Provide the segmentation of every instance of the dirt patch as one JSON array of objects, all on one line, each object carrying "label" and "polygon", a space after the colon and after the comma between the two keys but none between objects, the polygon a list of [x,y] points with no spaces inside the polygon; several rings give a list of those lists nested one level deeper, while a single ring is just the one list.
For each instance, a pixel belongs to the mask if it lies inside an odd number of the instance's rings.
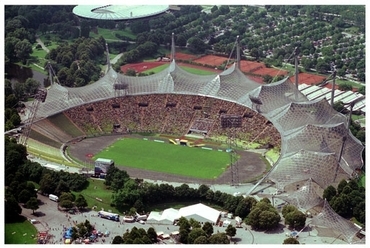
[{"label": "dirt patch", "polygon": [[289,73],[287,71],[275,69],[273,68],[269,68],[263,67],[265,68],[261,68],[253,72],[254,74],[263,76],[264,75],[269,75],[273,77],[278,76],[285,76]]},{"label": "dirt patch", "polygon": [[222,71],[215,68],[206,67],[192,64],[180,62],[175,62],[180,66],[181,66],[197,69],[205,71],[215,72],[213,73],[218,74],[222,72]]},{"label": "dirt patch", "polygon": [[[123,165],[118,166],[126,171],[131,177],[136,178],[146,179],[167,181],[185,183],[214,184],[229,184],[232,182],[231,169],[229,168],[218,178],[210,180],[201,179],[169,174],[164,174],[164,173],[133,168]],[[111,136],[104,136],[85,139],[79,142],[73,143],[69,145],[69,154],[92,168],[94,167],[94,160],[92,160],[91,154],[95,154],[113,143],[118,139],[127,136],[117,135]],[[237,153],[241,156],[236,165],[238,174],[237,173],[238,182],[241,183],[253,180],[262,175],[266,169],[266,165],[258,153],[242,151]]]},{"label": "dirt patch", "polygon": [[194,62],[202,64],[210,65],[211,66],[219,66],[223,64],[224,62],[228,60],[228,58],[224,57],[217,56],[213,55],[206,55],[194,60]]},{"label": "dirt patch", "polygon": [[[176,53],[175,55],[175,59],[182,60],[193,60],[197,58],[199,56],[189,54],[181,53]],[[167,57],[171,57],[170,55]]]},{"label": "dirt patch", "polygon": [[[318,75],[306,73],[299,73],[298,76],[298,82],[303,83],[308,85],[317,84],[323,82],[326,78],[326,77]],[[292,76],[291,79],[292,82],[295,82],[295,76]],[[331,90],[331,85],[330,88]]]}]

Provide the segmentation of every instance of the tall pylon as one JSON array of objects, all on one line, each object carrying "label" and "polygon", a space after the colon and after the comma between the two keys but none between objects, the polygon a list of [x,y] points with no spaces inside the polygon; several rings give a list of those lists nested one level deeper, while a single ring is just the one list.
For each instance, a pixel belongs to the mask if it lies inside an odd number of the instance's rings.
[{"label": "tall pylon", "polygon": [[241,63],[240,48],[240,41],[239,36],[238,34],[236,42],[237,44],[237,67],[240,71],[241,67]]},{"label": "tall pylon", "polygon": [[107,63],[107,68],[106,72],[110,72],[109,71],[111,67],[110,59],[109,54],[108,43],[105,43],[106,49]]},{"label": "tall pylon", "polygon": [[173,62],[175,59],[175,44],[174,33],[172,33],[171,46],[171,56]]}]

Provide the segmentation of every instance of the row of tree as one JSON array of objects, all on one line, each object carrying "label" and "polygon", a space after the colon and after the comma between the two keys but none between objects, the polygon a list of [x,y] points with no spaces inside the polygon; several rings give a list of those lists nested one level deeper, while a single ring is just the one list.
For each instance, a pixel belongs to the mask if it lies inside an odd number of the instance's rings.
[{"label": "row of tree", "polygon": [[[60,196],[64,193],[69,193],[72,191],[80,191],[88,186],[86,178],[82,175],[74,173],[52,171],[42,166],[38,163],[28,160],[26,147],[17,143],[15,139],[5,136],[5,152],[4,156],[5,160],[5,174],[4,174],[6,190],[5,191],[5,210],[8,222],[16,220],[21,211],[21,209],[18,204],[23,204],[31,209],[36,210],[38,207],[35,183],[39,185],[38,191],[44,194],[54,194]],[[76,200],[70,199],[76,205],[81,207],[79,196]]]},{"label": "row of tree", "polygon": [[105,64],[106,60],[105,53],[105,41],[101,36],[99,39],[87,38],[82,37],[77,39],[72,43],[65,43],[51,50],[46,56],[46,58],[53,68],[61,85],[69,87],[80,87],[96,81],[100,78],[101,70],[98,64]]},{"label": "row of tree", "polygon": [[[112,202],[118,210],[123,211],[132,207],[139,212],[147,212],[152,205],[165,202],[180,201],[184,199],[188,201],[200,201],[219,206],[224,210],[233,213],[245,220],[247,224],[258,230],[270,230],[276,228],[280,221],[280,216],[276,209],[272,206],[270,201],[266,198],[262,201],[258,202],[255,198],[251,197],[234,196],[220,191],[212,191],[207,185],[200,185],[198,189],[190,188],[186,183],[176,187],[169,184],[155,184],[144,182],[141,180],[130,179],[127,173],[118,169],[112,165],[107,172],[105,184],[114,191],[112,198]],[[302,225],[301,221],[296,221],[297,225]]]},{"label": "row of tree", "polygon": [[361,186],[354,180],[347,181],[343,179],[338,185],[336,189],[334,186],[329,186],[324,190],[323,197],[325,199],[328,201],[333,210],[341,216],[348,219],[354,217],[359,223],[365,224],[365,188]]}]

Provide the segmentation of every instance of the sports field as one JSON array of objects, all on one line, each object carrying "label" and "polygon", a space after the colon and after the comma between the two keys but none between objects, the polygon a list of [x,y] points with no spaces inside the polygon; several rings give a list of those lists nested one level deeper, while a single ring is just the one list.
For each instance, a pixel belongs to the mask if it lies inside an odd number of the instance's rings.
[{"label": "sports field", "polygon": [[203,179],[211,179],[216,178],[222,174],[226,169],[230,160],[229,153],[224,151],[212,150],[176,145],[168,143],[163,143],[145,139],[125,138],[118,140],[110,146],[95,155],[94,160],[98,158],[105,158],[115,160],[116,167],[120,165],[170,174],[179,175]]}]

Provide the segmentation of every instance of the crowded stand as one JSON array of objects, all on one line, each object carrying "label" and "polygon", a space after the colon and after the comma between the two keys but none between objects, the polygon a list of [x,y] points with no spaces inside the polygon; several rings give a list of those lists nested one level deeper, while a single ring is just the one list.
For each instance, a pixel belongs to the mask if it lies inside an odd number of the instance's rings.
[{"label": "crowded stand", "polygon": [[259,142],[268,143],[273,146],[281,146],[280,134],[266,118],[248,108],[235,103],[226,101],[219,99],[193,95],[165,94],[151,94],[145,95],[127,96],[100,101],[83,105],[64,111],[64,113],[69,119],[89,136],[95,136],[112,132],[121,133],[158,133],[176,135],[182,136],[194,130],[204,130],[203,134],[207,137],[228,135],[226,131],[221,125],[221,114],[229,114],[242,116],[242,126],[235,131],[235,138],[249,142]]}]

